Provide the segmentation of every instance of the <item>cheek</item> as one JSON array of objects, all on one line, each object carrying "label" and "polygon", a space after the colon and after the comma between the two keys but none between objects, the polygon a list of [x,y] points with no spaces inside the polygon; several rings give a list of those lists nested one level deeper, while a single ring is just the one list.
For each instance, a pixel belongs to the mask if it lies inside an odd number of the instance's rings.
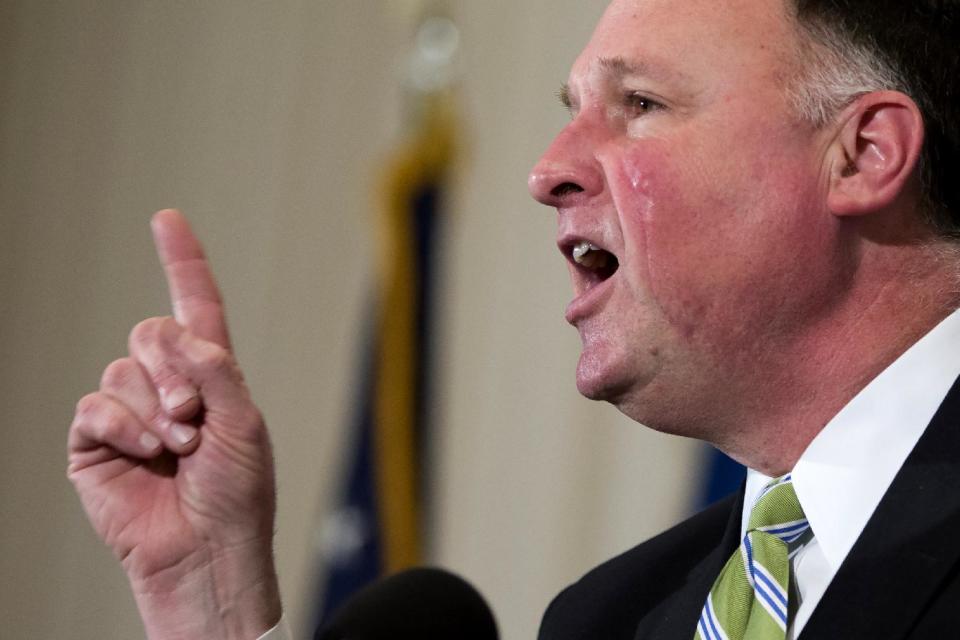
[{"label": "cheek", "polygon": [[696,307],[704,303],[697,290],[707,286],[714,275],[703,271],[704,260],[714,260],[718,253],[717,240],[730,234],[730,212],[733,199],[722,179],[713,176],[710,168],[696,165],[655,142],[647,141],[643,148],[624,153],[610,178],[624,243],[624,261],[633,284],[643,289],[665,314],[678,321],[681,309],[696,313]]},{"label": "cheek", "polygon": [[[690,147],[674,142],[670,146],[649,140],[645,146],[623,154],[611,177],[611,187],[620,218],[628,276],[658,308],[667,321],[685,336],[693,333],[706,322],[748,322],[765,311],[757,308],[791,290],[801,256],[795,254],[804,252],[803,239],[816,230],[800,228],[798,213],[803,207],[803,185],[782,167],[780,158],[762,157],[738,160],[735,156],[706,153],[701,150],[681,155],[670,150]],[[707,159],[698,163],[691,158]]]}]

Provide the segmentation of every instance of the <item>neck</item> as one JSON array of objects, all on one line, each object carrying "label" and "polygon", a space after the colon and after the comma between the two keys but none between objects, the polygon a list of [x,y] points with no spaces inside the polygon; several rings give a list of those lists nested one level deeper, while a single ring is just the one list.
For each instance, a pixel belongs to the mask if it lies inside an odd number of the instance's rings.
[{"label": "neck", "polygon": [[957,299],[960,247],[941,243],[921,245],[876,247],[864,254],[852,283],[839,304],[805,331],[769,353],[776,353],[765,366],[757,366],[757,372],[776,372],[751,382],[752,391],[740,396],[752,399],[736,419],[738,424],[752,427],[724,431],[724,437],[713,443],[742,464],[774,477],[789,472],[821,429],[864,387],[958,306]]}]

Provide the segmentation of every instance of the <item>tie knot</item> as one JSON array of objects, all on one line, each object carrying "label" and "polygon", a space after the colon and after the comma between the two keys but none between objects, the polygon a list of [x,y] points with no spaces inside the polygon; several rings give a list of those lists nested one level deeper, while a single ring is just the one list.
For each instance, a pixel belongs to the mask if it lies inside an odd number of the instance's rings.
[{"label": "tie knot", "polygon": [[747,532],[760,531],[776,536],[788,544],[800,538],[809,529],[809,525],[795,492],[790,474],[772,481],[766,486],[757,499],[751,512]]}]

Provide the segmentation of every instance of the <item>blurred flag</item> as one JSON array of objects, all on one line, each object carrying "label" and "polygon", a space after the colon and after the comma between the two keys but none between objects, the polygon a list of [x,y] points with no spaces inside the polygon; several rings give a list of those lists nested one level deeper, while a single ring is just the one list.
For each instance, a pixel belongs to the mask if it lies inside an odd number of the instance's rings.
[{"label": "blurred flag", "polygon": [[713,447],[705,447],[703,455],[704,459],[704,478],[695,508],[699,510],[739,489],[745,477],[746,471],[744,467]]},{"label": "blurred flag", "polygon": [[416,52],[408,70],[410,120],[405,140],[388,164],[378,191],[378,280],[367,335],[360,382],[356,386],[355,417],[351,426],[350,456],[338,507],[323,519],[320,536],[321,602],[316,621],[323,620],[357,589],[375,579],[421,562],[423,538],[422,528],[426,486],[424,458],[430,376],[435,238],[437,226],[442,219],[445,195],[450,186],[456,136],[450,87],[451,66],[458,42],[456,29],[448,19],[428,18],[418,31]]}]

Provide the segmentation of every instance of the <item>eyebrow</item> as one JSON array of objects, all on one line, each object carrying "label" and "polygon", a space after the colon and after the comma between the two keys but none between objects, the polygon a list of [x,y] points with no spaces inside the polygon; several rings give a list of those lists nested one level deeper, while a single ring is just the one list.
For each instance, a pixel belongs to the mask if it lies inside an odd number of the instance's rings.
[{"label": "eyebrow", "polygon": [[[660,65],[653,65],[642,61],[630,60],[620,56],[602,57],[596,62],[615,81],[620,81],[627,76],[644,76],[656,80],[665,81],[682,77],[682,74],[666,68]],[[570,86],[566,83],[562,83],[557,93],[557,97],[563,106],[569,110],[573,108],[573,100]]]},{"label": "eyebrow", "polygon": [[627,76],[642,76],[658,81],[673,81],[685,78],[686,74],[666,64],[660,64],[643,60],[629,60],[620,56],[604,57],[598,59],[598,64],[618,81]]},{"label": "eyebrow", "polygon": [[598,62],[601,67],[617,78],[621,78],[628,75],[649,75],[649,65],[635,61],[628,61],[624,58],[620,56],[614,57],[603,57],[599,58]]}]

